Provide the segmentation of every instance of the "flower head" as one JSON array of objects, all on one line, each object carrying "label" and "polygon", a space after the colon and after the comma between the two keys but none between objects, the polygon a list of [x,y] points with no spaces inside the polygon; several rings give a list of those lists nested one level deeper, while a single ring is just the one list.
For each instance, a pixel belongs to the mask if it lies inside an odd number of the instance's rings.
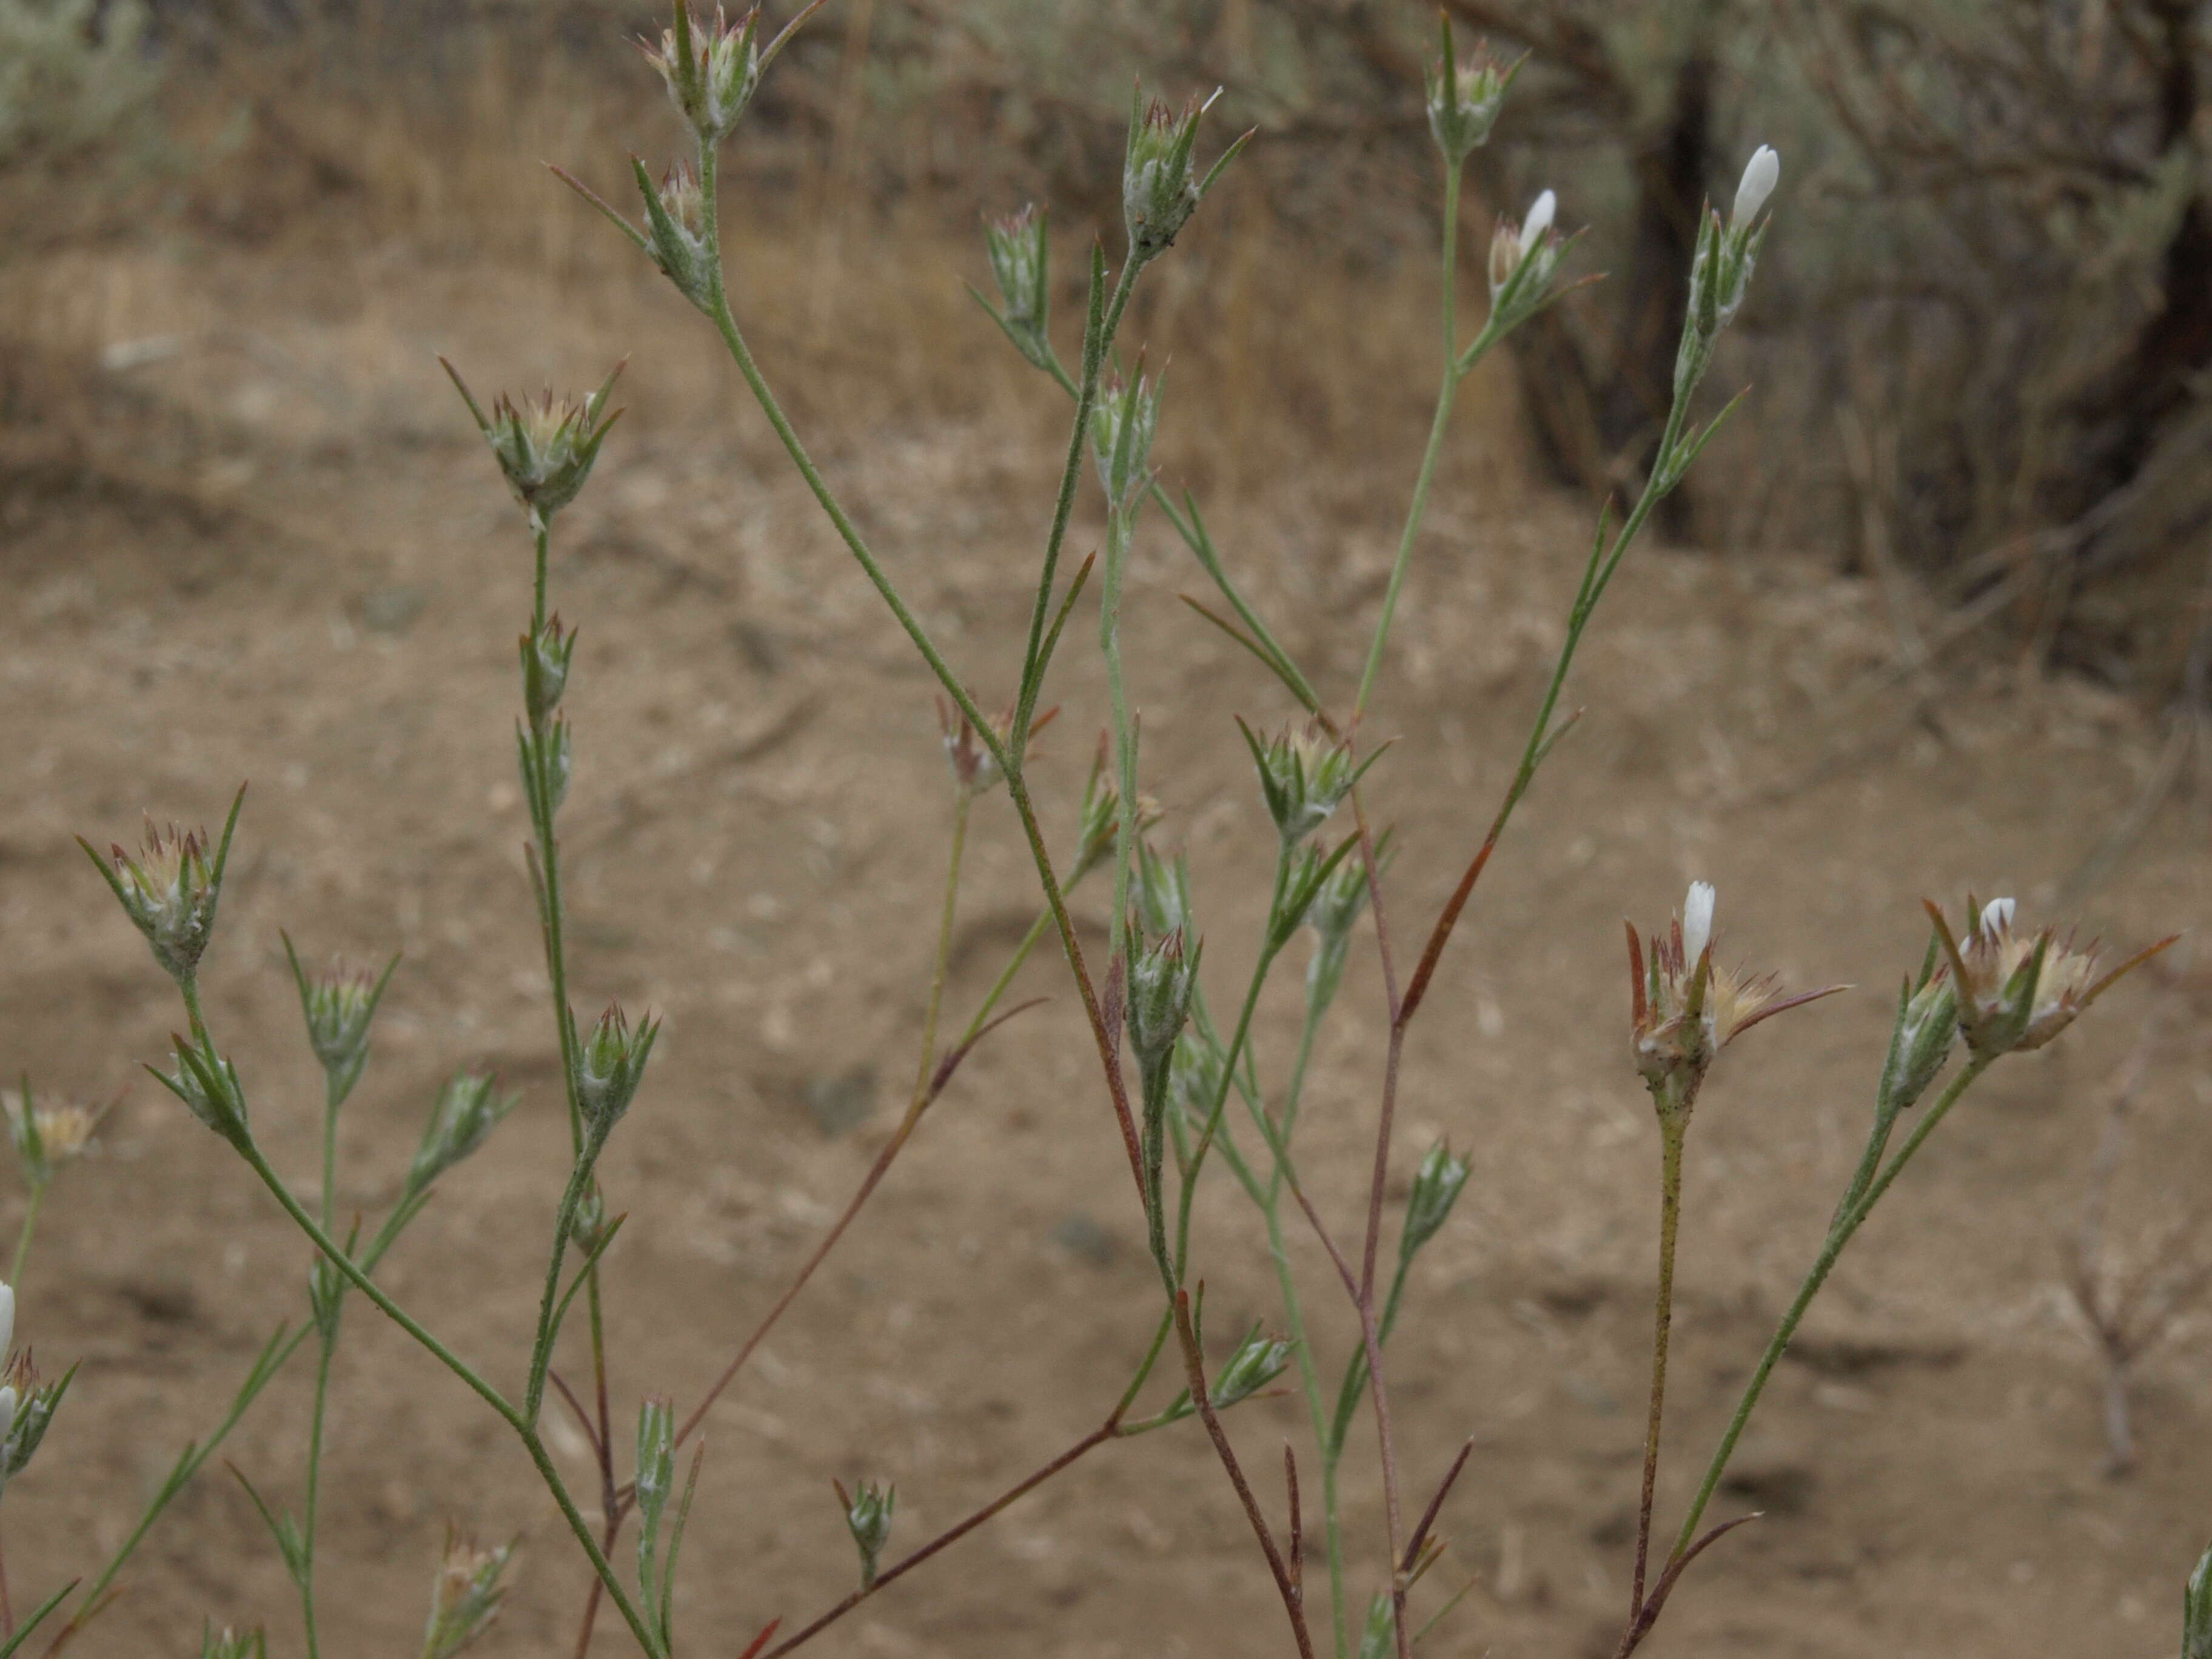
[{"label": "flower head", "polygon": [[619,1004],[612,1002],[576,1048],[576,1089],[579,1104],[590,1132],[603,1140],[629,1107],[661,1027],[659,1021],[649,1017],[634,1030]]},{"label": "flower head", "polygon": [[1298,728],[1289,727],[1264,744],[1240,720],[1239,726],[1257,768],[1267,807],[1285,846],[1294,845],[1321,827],[1382,751],[1378,750],[1363,763],[1356,763],[1350,744],[1327,732],[1315,721]]},{"label": "flower head", "polygon": [[1648,961],[1634,926],[1626,928],[1632,975],[1632,1042],[1638,1066],[1662,1112],[1688,1110],[1715,1056],[1735,1038],[1767,1018],[1845,988],[1840,985],[1791,996],[1783,996],[1777,977],[1716,966],[1712,958],[1714,890],[1701,881],[1690,885],[1682,914],[1674,918],[1668,933],[1652,937]]},{"label": "flower head", "polygon": [[876,1582],[878,1559],[890,1536],[896,1504],[896,1486],[864,1480],[849,1494],[840,1482],[832,1481],[860,1560],[862,1588],[872,1588]]},{"label": "flower head", "polygon": [[1159,376],[1146,377],[1140,355],[1133,380],[1115,374],[1100,387],[1092,415],[1091,439],[1097,468],[1111,510],[1126,514],[1133,508],[1152,479],[1148,459],[1158,426],[1164,380]]},{"label": "flower head", "polygon": [[[1071,860],[1063,886],[1071,889],[1111,857],[1118,835],[1120,813],[1120,791],[1110,769],[1110,738],[1103,732],[1079,808],[1080,836],[1076,856]],[[1159,822],[1164,813],[1158,801],[1147,795],[1139,794],[1134,816],[1136,830],[1140,836]]]},{"label": "flower head", "polygon": [[452,1659],[481,1636],[496,1619],[507,1587],[500,1581],[515,1551],[513,1542],[487,1551],[449,1523],[433,1583],[431,1606],[423,1644],[424,1659]]},{"label": "flower head", "polygon": [[116,843],[105,860],[81,836],[79,841],[135,925],[147,939],[158,963],[181,985],[191,981],[211,936],[228,855],[244,792],[242,787],[233,805],[220,842],[211,853],[205,831],[183,831],[173,823],[161,827],[149,816],[141,849],[135,858]]},{"label": "flower head", "polygon": [[2007,896],[1978,907],[1969,899],[1972,927],[1963,943],[1955,938],[1938,906],[1926,903],[1956,987],[1960,1029],[1971,1050],[1980,1056],[2038,1048],[2051,1042],[2117,980],[2174,943],[2179,934],[2157,941],[2106,973],[2098,974],[2101,954],[2095,941],[2077,949],[2070,936],[2062,943],[2049,927],[2031,935],[2015,931],[2016,902]]},{"label": "flower head", "polygon": [[[94,1108],[32,1092],[27,1084],[21,1090],[0,1093],[0,1113],[4,1113],[9,1134],[30,1186],[40,1188],[50,1182],[59,1165],[80,1157],[92,1148],[94,1133],[113,1104]],[[5,1332],[0,1330],[0,1352],[5,1352]]]},{"label": "flower head", "polygon": [[351,1088],[367,1063],[370,1024],[398,960],[395,957],[380,975],[349,968],[337,959],[322,974],[310,976],[304,969],[287,934],[283,939],[295,978],[312,1047],[340,1098]]},{"label": "flower head", "polygon": [[1778,153],[1769,145],[1760,144],[1743,169],[1732,209],[1729,229],[1747,228],[1760,212],[1779,179],[1780,165]]},{"label": "flower head", "polygon": [[1023,355],[1036,366],[1045,367],[1051,362],[1048,331],[1050,307],[1050,282],[1048,219],[1032,204],[1010,216],[985,221],[988,258],[1004,306],[998,318]]},{"label": "flower head", "polygon": [[714,145],[726,137],[735,128],[757,93],[763,72],[813,7],[810,7],[763,48],[759,42],[760,8],[753,6],[732,23],[718,4],[711,26],[692,17],[688,0],[678,0],[672,27],[663,32],[658,46],[642,39],[637,43],[650,64],[662,76],[672,100],[704,144]]},{"label": "flower head", "polygon": [[1553,275],[1565,252],[1565,241],[1556,233],[1557,196],[1547,188],[1537,196],[1518,226],[1510,217],[1501,218],[1492,238],[1488,261],[1488,282],[1498,327],[1510,326],[1541,307],[1547,296]]},{"label": "flower head", "polygon": [[1193,155],[1199,119],[1220,94],[1219,89],[1202,100],[1194,95],[1177,112],[1156,98],[1145,104],[1140,88],[1133,89],[1123,180],[1125,218],[1133,258],[1145,261],[1166,250],[1246,138],[1237,139],[1201,180],[1195,174]]},{"label": "flower head", "polygon": [[1497,119],[1504,98],[1525,58],[1508,66],[1501,64],[1483,42],[1471,57],[1462,60],[1455,56],[1449,18],[1442,15],[1441,54],[1425,70],[1426,109],[1431,132],[1449,161],[1459,163],[1474,149],[1486,143]]},{"label": "flower head", "polygon": [[504,392],[495,399],[488,418],[452,364],[441,358],[514,494],[536,526],[542,528],[559,509],[572,501],[587,480],[605,438],[623,411],[605,414],[605,404],[625,364],[618,363],[602,385],[582,401],[547,390],[538,399],[525,398],[519,404]]}]

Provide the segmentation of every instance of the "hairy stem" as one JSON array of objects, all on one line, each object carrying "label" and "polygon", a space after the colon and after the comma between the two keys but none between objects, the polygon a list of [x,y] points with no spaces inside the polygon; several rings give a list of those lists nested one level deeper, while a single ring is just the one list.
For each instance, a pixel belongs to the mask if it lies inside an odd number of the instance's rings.
[{"label": "hairy stem", "polygon": [[1632,1624],[1643,1609],[1659,1458],[1674,1296],[1674,1282],[1681,1199],[1683,1152],[1688,1123],[1687,1110],[1661,1109],[1662,1158],[1660,1246],[1655,1303],[1652,1370],[1638,1512],[1636,1550],[1629,1617]]}]

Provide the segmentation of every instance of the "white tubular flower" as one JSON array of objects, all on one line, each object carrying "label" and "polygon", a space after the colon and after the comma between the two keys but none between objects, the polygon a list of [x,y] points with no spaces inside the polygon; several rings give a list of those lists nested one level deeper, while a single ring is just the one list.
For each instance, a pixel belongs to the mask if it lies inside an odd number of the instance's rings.
[{"label": "white tubular flower", "polygon": [[1690,884],[1683,909],[1683,955],[1688,971],[1694,973],[1711,941],[1716,896],[1713,885],[1699,880]]},{"label": "white tubular flower", "polygon": [[15,1297],[12,1286],[0,1281],[0,1361],[12,1349],[15,1317]]},{"label": "white tubular flower", "polygon": [[2016,901],[2010,896],[1994,898],[1984,908],[1979,919],[1979,932],[1993,939],[2002,933],[2009,933],[2016,910]]},{"label": "white tubular flower", "polygon": [[1778,155],[1771,146],[1762,144],[1756,149],[1743,170],[1733,206],[1730,229],[1747,228],[1765,204],[1778,183],[1780,171]]},{"label": "white tubular flower", "polygon": [[1524,221],[1521,234],[1521,243],[1524,252],[1537,244],[1553,224],[1556,216],[1557,201],[1555,191],[1548,188],[1541,192],[1533,204]]}]

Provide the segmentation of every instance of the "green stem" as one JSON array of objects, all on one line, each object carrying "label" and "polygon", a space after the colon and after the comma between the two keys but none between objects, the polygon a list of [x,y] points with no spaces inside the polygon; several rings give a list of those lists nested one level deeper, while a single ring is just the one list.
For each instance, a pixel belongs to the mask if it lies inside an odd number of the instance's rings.
[{"label": "green stem", "polygon": [[1668,1564],[1680,1559],[1694,1541],[1698,1526],[1773,1370],[1843,1250],[1874,1207],[1938,1124],[1991,1062],[1994,1055],[1977,1055],[1950,1083],[1902,1148],[1851,1210],[1838,1218],[1762,1355],[1717,1449],[1676,1539]]},{"label": "green stem", "polygon": [[937,944],[917,1073],[912,1098],[915,1111],[926,1103],[936,1055],[935,1046],[950,955],[963,857],[973,795],[964,786],[956,788],[955,813]]},{"label": "green stem", "polygon": [[1662,1158],[1660,1249],[1655,1304],[1652,1369],[1630,1612],[1632,1624],[1642,1612],[1659,1458],[1671,1324],[1674,1274],[1681,1199],[1683,1153],[1688,1124],[1688,1109],[1662,1108],[1660,1114]]},{"label": "green stem", "polygon": [[314,1574],[321,1461],[330,1378],[336,1346],[334,1336],[325,1336],[320,1342],[307,1456],[302,1537],[303,1571],[301,1591],[307,1659],[318,1659],[319,1650]]},{"label": "green stem", "polygon": [[975,1041],[1013,980],[1052,924],[1052,915],[1048,908],[1041,911],[979,1006],[961,1038],[962,1047]]},{"label": "green stem", "polygon": [[582,1199],[589,1188],[604,1138],[595,1131],[587,1139],[574,1164],[556,1213],[555,1240],[550,1258],[527,1376],[521,1419],[534,1429],[541,1411],[544,1389],[556,1335],[553,1317],[560,1298],[560,1278],[567,1247]]},{"label": "green stem", "polygon": [[600,1548],[588,1522],[577,1508],[533,1425],[486,1379],[401,1308],[352,1261],[297,1201],[258,1146],[249,1140],[239,1151],[295,1224],[368,1299],[486,1403],[517,1434],[574,1534],[636,1639],[651,1659],[667,1657]]},{"label": "green stem", "polygon": [[1414,543],[1418,537],[1459,384],[1463,377],[1455,337],[1455,277],[1458,211],[1462,169],[1459,161],[1447,161],[1443,213],[1442,324],[1443,334],[1443,368],[1432,422],[1351,718],[1355,727],[1366,709],[1379,671]]},{"label": "green stem", "polygon": [[[1100,647],[1106,668],[1119,790],[1114,860],[1114,895],[1110,925],[1111,956],[1125,963],[1125,971],[1133,971],[1128,929],[1128,896],[1131,860],[1134,849],[1138,803],[1136,738],[1129,716],[1120,641],[1120,613],[1124,570],[1133,528],[1129,514],[1116,507],[1109,515],[1101,587]],[[1186,950],[1195,943],[1185,940]]]},{"label": "green stem", "polygon": [[8,1278],[9,1285],[20,1287],[46,1184],[41,1181],[32,1185],[28,1194],[26,1212],[17,1239]]},{"label": "green stem", "polygon": [[1076,390],[1077,409],[1041,570],[1024,659],[1023,679],[1017,704],[1014,749],[1019,750],[1042,690],[1041,649],[1059,562],[1071,516],[1104,362],[1143,264],[1133,255],[1124,262],[1111,297],[1095,330],[1087,327],[1082,381]]}]

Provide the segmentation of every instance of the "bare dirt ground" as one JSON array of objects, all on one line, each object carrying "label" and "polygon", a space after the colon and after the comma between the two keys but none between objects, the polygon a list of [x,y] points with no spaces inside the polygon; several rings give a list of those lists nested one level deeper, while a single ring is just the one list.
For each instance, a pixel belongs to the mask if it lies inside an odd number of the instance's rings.
[{"label": "bare dirt ground", "polygon": [[[137,1070],[178,1023],[173,996],[70,839],[134,837],[142,811],[212,824],[241,779],[252,781],[207,972],[210,1013],[281,1170],[313,1184],[318,1080],[299,1031],[277,929],[313,957],[404,951],[374,1060],[347,1110],[341,1205],[378,1213],[394,1191],[437,1083],[462,1062],[493,1066],[524,1100],[448,1186],[386,1275],[397,1295],[497,1377],[526,1352],[544,1237],[566,1164],[551,1031],[521,859],[513,641],[527,608],[527,549],[514,508],[431,358],[449,351],[485,391],[588,383],[625,349],[636,353],[598,478],[559,524],[556,600],[585,629],[570,695],[577,781],[566,815],[579,1007],[651,1005],[667,1019],[647,1086],[605,1165],[611,1206],[633,1216],[609,1263],[617,1419],[647,1389],[694,1397],[842,1204],[894,1119],[916,1042],[950,805],[928,682],[678,301],[641,281],[589,300],[404,256],[337,263],[183,247],[71,256],[10,276],[12,326],[60,352],[108,352],[84,394],[93,466],[65,488],[64,446],[10,493],[0,548],[0,1066],[69,1094],[124,1093],[100,1156],[66,1171],[41,1224],[17,1328],[50,1368],[84,1368],[38,1464],[9,1487],[6,1565],[19,1609],[116,1543],[185,1439],[204,1433],[268,1331],[303,1314],[307,1254],[246,1170]],[[1410,1044],[1397,1167],[1443,1133],[1477,1173],[1392,1350],[1408,1480],[1430,1485],[1465,1436],[1473,1462],[1443,1523],[1451,1552],[1430,1584],[1475,1589],[1429,1643],[1436,1654],[1555,1655],[1608,1651],[1626,1592],[1655,1228],[1656,1131],[1625,1048],[1624,915],[1646,926],[1694,875],[1717,881],[1727,949],[1797,986],[1848,980],[1862,988],[1761,1030],[1723,1060],[1692,1142],[1665,1513],[1678,1513],[1772,1319],[1814,1249],[1860,1139],[1897,980],[1925,938],[1921,896],[2016,891],[2032,917],[2137,793],[2157,745],[2125,703],[2077,684],[1961,672],[1932,721],[1802,781],[1870,720],[1845,695],[1891,655],[1874,592],[1784,559],[1642,548],[1595,625],[1569,697],[1589,715],[1547,771],[1486,878]],[[2105,1085],[2161,991],[2146,976],[2049,1052],[2004,1065],[1869,1226],[1785,1366],[1723,1502],[1768,1516],[1716,1550],[1678,1598],[1653,1655],[2136,1656],[2169,1653],[2186,1569],[2212,1532],[2212,1369],[2185,1340],[2147,1368],[2140,1472],[2102,1474],[2089,1352],[2063,1311],[2057,1244],[2079,1202]],[[854,1576],[831,1477],[895,1480],[899,1539],[919,1540],[1082,1434],[1103,1414],[1148,1337],[1157,1292],[1124,1165],[1066,975],[1048,951],[1021,988],[1049,1003],[972,1060],[867,1213],[712,1420],[678,1613],[694,1651],[733,1654],[766,1619],[800,1620]],[[1188,1425],[1096,1453],[988,1528],[867,1605],[819,1643],[823,1653],[1071,1656],[1288,1650],[1264,1567],[1201,1435]],[[1498,412],[1477,398],[1441,486],[1373,726],[1402,739],[1374,775],[1405,850],[1392,880],[1409,931],[1434,915],[1502,787],[1559,636],[1589,515],[1579,503],[1530,497],[1475,458]],[[987,325],[946,303],[933,327],[962,388],[880,397],[866,377],[800,402],[827,467],[955,659],[995,702],[1024,617],[1065,418]],[[582,1564],[505,1431],[446,1375],[356,1302],[338,1368],[325,1546],[326,1650],[336,1659],[415,1650],[430,1565],[446,1517],[526,1540],[520,1587],[487,1654],[565,1652],[583,1589]],[[1217,1005],[1242,983],[1263,899],[1268,826],[1230,718],[1290,712],[1256,669],[1172,599],[1201,581],[1161,526],[1151,524],[1131,593],[1133,670],[1166,844],[1188,847]],[[1224,545],[1287,640],[1334,696],[1355,679],[1411,455],[1381,480],[1332,478],[1322,454],[1285,484],[1214,509]],[[242,1493],[211,1467],[155,1536],[83,1656],[191,1652],[202,1616],[265,1622],[297,1652],[295,1612],[276,1557]],[[1348,1231],[1362,1188],[1379,1073],[1380,995],[1370,941],[1319,1051],[1304,1165],[1329,1218]],[[2189,978],[2147,1097],[2119,1212],[2130,1225],[2212,1183],[2212,1080]],[[2206,921],[2202,852],[2170,811],[2098,890],[2084,931],[2136,941]],[[950,1000],[957,1018],[987,986],[1035,912],[1002,798],[980,811]],[[1198,1256],[1218,1331],[1274,1312],[1262,1239],[1226,1183],[1204,1205]],[[1079,623],[1054,690],[1039,790],[1062,840],[1104,706]],[[296,1502],[308,1364],[289,1375],[226,1454],[256,1482]],[[1271,1468],[1303,1416],[1289,1398],[1234,1414],[1248,1462]],[[1376,1579],[1380,1526],[1363,1440],[1348,1495],[1356,1583]],[[1300,946],[1262,1014],[1262,1074],[1280,1079],[1293,1036]],[[1351,1328],[1310,1241],[1296,1238],[1320,1340],[1340,1364]],[[787,328],[759,340],[772,374],[791,356]]]}]

